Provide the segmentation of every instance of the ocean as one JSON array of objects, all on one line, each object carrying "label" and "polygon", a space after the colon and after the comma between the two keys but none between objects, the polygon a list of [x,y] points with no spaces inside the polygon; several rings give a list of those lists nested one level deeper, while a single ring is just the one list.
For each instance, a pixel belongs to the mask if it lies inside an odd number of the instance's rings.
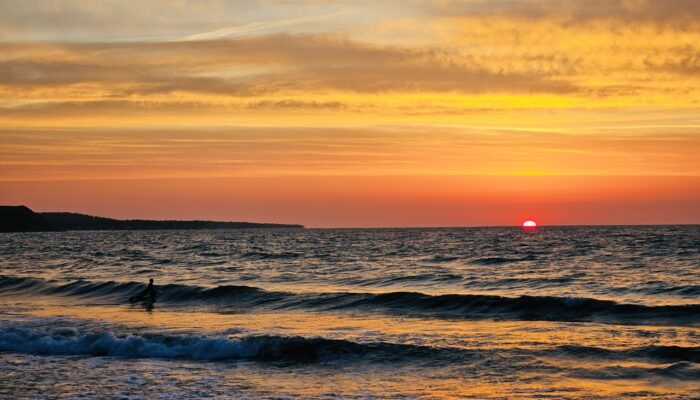
[{"label": "ocean", "polygon": [[[700,226],[583,227],[418,229],[201,230],[197,231],[104,231],[0,234],[0,397],[11,399],[62,398],[252,398],[340,398],[607,399],[612,398],[687,399],[700,397]],[[158,301],[130,303],[127,299],[143,290],[151,277],[155,280]]]}]

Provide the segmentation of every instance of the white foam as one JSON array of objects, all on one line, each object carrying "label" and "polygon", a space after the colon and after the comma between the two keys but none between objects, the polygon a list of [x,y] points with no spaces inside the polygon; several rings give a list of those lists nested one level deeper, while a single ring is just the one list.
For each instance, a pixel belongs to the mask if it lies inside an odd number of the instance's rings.
[{"label": "white foam", "polygon": [[63,329],[50,332],[32,329],[10,328],[0,330],[0,350],[21,353],[55,355],[80,355],[143,358],[180,358],[200,360],[241,359],[256,357],[261,343],[254,342],[248,343],[236,338],[193,336],[139,335],[138,334],[116,335],[112,332],[82,333],[72,329]]}]

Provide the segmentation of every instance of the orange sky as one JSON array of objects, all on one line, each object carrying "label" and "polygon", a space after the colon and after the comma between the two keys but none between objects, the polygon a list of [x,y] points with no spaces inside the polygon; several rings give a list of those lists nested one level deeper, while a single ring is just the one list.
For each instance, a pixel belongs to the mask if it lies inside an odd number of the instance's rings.
[{"label": "orange sky", "polygon": [[371,2],[214,0],[192,1],[9,1],[0,3],[0,204],[25,204],[37,210],[69,210],[116,217],[165,218],[201,218],[301,223],[310,226],[423,226],[512,225],[526,218],[538,218],[542,224],[700,223],[700,3],[694,0],[558,1],[492,0]]},{"label": "orange sky", "polygon": [[700,211],[698,207],[700,177],[544,177],[540,176],[440,177],[431,176],[353,177],[306,177],[161,179],[135,180],[34,181],[26,182],[0,183],[4,203],[29,204],[40,210],[77,210],[87,213],[122,218],[139,218],[220,219],[301,223],[311,227],[454,226],[515,225],[526,219],[536,219],[541,225],[568,224],[654,224],[697,223],[700,219]]}]

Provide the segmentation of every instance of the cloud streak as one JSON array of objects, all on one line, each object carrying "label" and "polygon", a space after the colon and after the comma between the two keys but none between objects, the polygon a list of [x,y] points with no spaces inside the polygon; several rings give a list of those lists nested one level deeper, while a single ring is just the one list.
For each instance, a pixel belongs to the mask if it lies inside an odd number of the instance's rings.
[{"label": "cloud streak", "polygon": [[[546,72],[493,70],[481,64],[479,60],[446,50],[376,46],[325,35],[276,35],[257,38],[233,40],[130,44],[101,44],[59,45],[54,48],[49,45],[32,46],[0,45],[1,49],[12,56],[0,61],[0,87],[37,88],[99,83],[107,91],[145,95],[160,93],[186,92],[241,96],[267,95],[287,92],[312,93],[324,90],[336,90],[360,93],[409,92],[461,92],[468,93],[499,92],[535,92],[565,93],[574,89],[563,80],[551,78]],[[236,74],[236,68],[245,68],[245,73]]]},{"label": "cloud streak", "polygon": [[438,1],[417,2],[422,6],[423,10],[434,15],[447,15],[452,16],[465,15],[484,17],[499,15],[514,17],[522,17],[536,19],[557,19],[564,20],[569,23],[602,19],[617,19],[625,23],[635,22],[668,23],[681,25],[690,22],[696,22],[700,14],[700,3],[694,0],[622,0],[618,1],[600,0],[501,0],[497,1],[489,0],[436,0]]},{"label": "cloud streak", "polygon": [[286,19],[273,21],[254,22],[236,26],[214,30],[214,31],[195,34],[172,40],[170,41],[189,41],[216,40],[232,38],[243,36],[281,30],[282,29],[329,19],[349,14],[352,11],[344,11],[324,15]]},{"label": "cloud streak", "polygon": [[0,170],[5,180],[64,179],[85,179],[139,177],[165,178],[182,177],[253,176],[424,175],[499,175],[539,173],[553,175],[590,175],[699,176],[700,167],[694,160],[700,149],[700,139],[689,130],[667,130],[663,135],[652,129],[638,129],[631,131],[585,131],[575,134],[433,127],[426,129],[414,126],[346,128],[280,127],[248,127],[172,129],[48,129],[0,130]]}]

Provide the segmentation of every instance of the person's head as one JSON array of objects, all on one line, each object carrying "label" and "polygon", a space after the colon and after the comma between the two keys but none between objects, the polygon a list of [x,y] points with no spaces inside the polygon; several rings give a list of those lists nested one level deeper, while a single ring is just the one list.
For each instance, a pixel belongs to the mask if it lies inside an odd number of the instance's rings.
[{"label": "person's head", "polygon": [[152,283],[155,281],[153,280],[155,279],[151,278],[149,279],[149,283],[153,284]]}]

